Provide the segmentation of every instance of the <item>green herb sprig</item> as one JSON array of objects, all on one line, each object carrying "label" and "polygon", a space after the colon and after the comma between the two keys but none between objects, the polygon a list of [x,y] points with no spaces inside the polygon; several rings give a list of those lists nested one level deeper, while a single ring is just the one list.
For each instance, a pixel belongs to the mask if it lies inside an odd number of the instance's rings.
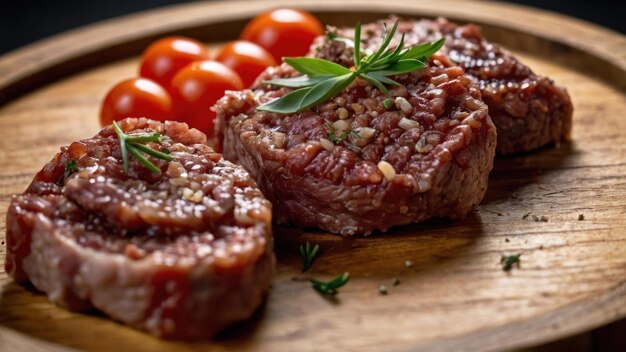
[{"label": "green herb sprig", "polygon": [[[363,55],[360,46],[361,27],[359,22],[355,28],[355,37],[353,42],[354,52],[354,68],[350,69],[330,61],[318,58],[307,57],[285,58],[283,61],[304,75],[298,77],[282,79],[275,79],[264,82],[275,86],[292,88],[296,89],[281,97],[265,103],[256,109],[282,114],[295,113],[321,104],[336,95],[347,87],[358,77],[372,84],[385,94],[390,95],[385,85],[400,85],[388,76],[403,74],[427,67],[426,60],[443,46],[445,39],[404,48],[404,33],[396,49],[387,49],[396,32],[398,25],[397,20],[389,33],[384,25],[382,43],[379,49],[373,53]],[[330,40],[340,40],[334,36]],[[351,44],[349,40],[344,41]]]},{"label": "green herb sprig", "polygon": [[319,250],[319,245],[317,244],[311,248],[310,242],[306,241],[306,245],[301,245],[299,247],[303,262],[301,271],[304,272],[308,271],[311,268],[313,261]]},{"label": "green herb sprig", "polygon": [[172,161],[173,157],[170,155],[153,149],[148,146],[140,143],[154,142],[152,143],[161,143],[161,135],[156,132],[140,135],[126,135],[115,121],[113,123],[113,127],[120,141],[120,145],[123,163],[123,169],[125,173],[128,173],[129,164],[128,153],[135,157],[139,162],[152,172],[157,174],[161,174],[161,170],[152,163],[144,154],[163,160]]},{"label": "green herb sprig", "polygon": [[343,286],[347,284],[350,278],[349,272],[344,272],[343,274],[339,275],[330,281],[328,282],[324,282],[314,279],[310,280],[314,289],[320,293],[324,295],[334,295],[338,293],[338,289]]}]

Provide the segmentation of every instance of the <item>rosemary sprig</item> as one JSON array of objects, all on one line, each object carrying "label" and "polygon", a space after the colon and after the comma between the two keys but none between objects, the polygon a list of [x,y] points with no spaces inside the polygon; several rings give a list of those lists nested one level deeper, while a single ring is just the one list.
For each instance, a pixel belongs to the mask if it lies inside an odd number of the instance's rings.
[{"label": "rosemary sprig", "polygon": [[426,60],[443,46],[445,39],[404,48],[404,33],[396,49],[387,49],[397,30],[397,20],[389,33],[384,25],[382,43],[379,49],[373,53],[363,54],[360,47],[360,39],[361,31],[359,22],[355,28],[354,42],[340,39],[333,35],[328,39],[343,41],[354,47],[354,67],[350,69],[324,59],[308,57],[284,58],[284,62],[304,75],[298,77],[265,81],[266,83],[276,86],[292,88],[298,88],[283,96],[263,104],[256,109],[283,114],[298,112],[321,104],[336,95],[347,87],[358,77],[373,85],[385,94],[390,95],[385,85],[399,85],[399,83],[388,77],[408,73],[426,67]]},{"label": "rosemary sprig", "polygon": [[334,295],[338,293],[338,289],[343,286],[349,281],[350,277],[349,272],[344,272],[343,274],[339,275],[330,281],[328,282],[324,282],[314,279],[310,280],[314,289],[320,293],[326,295]]},{"label": "rosemary sprig", "polygon": [[304,272],[308,271],[311,268],[313,261],[319,250],[319,246],[317,243],[312,249],[309,242],[307,240],[306,245],[301,245],[299,247],[303,262],[301,271]]},{"label": "rosemary sprig", "polygon": [[132,155],[143,165],[153,173],[160,174],[161,170],[157,167],[145,156],[142,153],[149,155],[156,158],[168,161],[172,161],[173,157],[167,153],[164,153],[153,149],[148,146],[140,143],[145,143],[150,142],[157,143],[161,143],[161,135],[157,132],[141,135],[126,135],[115,121],[113,123],[113,127],[120,141],[120,145],[123,163],[123,168],[125,173],[128,173],[128,167],[129,163],[128,158],[128,152]]}]

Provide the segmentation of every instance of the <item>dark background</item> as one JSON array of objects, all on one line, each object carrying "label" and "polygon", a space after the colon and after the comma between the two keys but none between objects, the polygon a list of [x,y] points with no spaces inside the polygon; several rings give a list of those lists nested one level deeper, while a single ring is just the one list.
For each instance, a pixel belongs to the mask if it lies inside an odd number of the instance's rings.
[{"label": "dark background", "polygon": [[[15,49],[32,42],[63,31],[101,20],[152,8],[181,3],[190,1],[178,0],[35,0],[2,0],[0,10],[0,54]],[[558,12],[597,23],[626,34],[626,5],[620,0],[514,0],[509,2],[528,5]]]}]

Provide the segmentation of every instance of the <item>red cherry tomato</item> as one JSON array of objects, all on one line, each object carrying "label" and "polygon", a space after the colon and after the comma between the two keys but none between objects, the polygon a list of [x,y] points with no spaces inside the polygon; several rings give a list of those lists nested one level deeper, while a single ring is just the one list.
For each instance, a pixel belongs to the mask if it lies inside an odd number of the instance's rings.
[{"label": "red cherry tomato", "polygon": [[210,108],[217,100],[223,96],[226,90],[243,90],[243,84],[237,73],[220,62],[214,61],[199,61],[190,64],[182,69],[176,74],[171,83],[171,91],[175,109],[176,120],[185,122],[191,127],[197,128],[209,136],[213,136],[213,124],[216,114]]},{"label": "red cherry tomato", "polygon": [[103,126],[111,124],[113,121],[117,121],[129,117],[147,117],[154,120],[163,121],[173,118],[173,107],[171,98],[167,91],[160,85],[148,79],[140,78],[136,78],[123,81],[114,86],[107,94],[101,106],[100,121]]},{"label": "red cherry tomato", "polygon": [[190,38],[182,37],[167,37],[156,41],[149,46],[144,52],[140,64],[140,76],[151,79],[160,84],[167,89],[172,79],[179,70],[192,62],[209,59],[209,54],[208,50],[202,43]]},{"label": "red cherry tomato", "polygon": [[245,27],[242,33],[241,38],[255,43],[267,49],[274,57],[277,62],[281,62],[282,57],[302,56],[306,54],[315,37],[324,33],[323,25],[312,15],[304,11],[291,9],[277,9],[257,16]]},{"label": "red cherry tomato", "polygon": [[256,44],[246,41],[234,41],[225,45],[217,55],[216,60],[221,62],[232,69],[239,74],[245,87],[250,87],[260,73],[264,71],[267,67],[276,66],[276,62],[271,55],[263,48]]}]

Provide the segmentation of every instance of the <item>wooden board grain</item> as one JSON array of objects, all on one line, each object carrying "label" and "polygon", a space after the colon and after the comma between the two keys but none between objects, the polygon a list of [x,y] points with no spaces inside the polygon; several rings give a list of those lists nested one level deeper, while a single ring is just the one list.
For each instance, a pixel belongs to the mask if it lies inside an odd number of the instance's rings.
[{"label": "wooden board grain", "polygon": [[[161,341],[96,315],[73,314],[55,306],[31,288],[17,285],[0,271],[0,350],[50,350],[64,347],[103,351],[129,349],[140,351],[169,350],[249,350],[272,351],[317,350],[496,350],[536,344],[596,327],[626,316],[626,132],[624,80],[626,76],[626,41],[623,36],[556,15],[490,3],[445,1],[429,2],[396,1],[393,5],[372,4],[367,1],[302,1],[301,6],[314,11],[327,23],[350,24],[358,17],[370,19],[391,13],[413,16],[442,14],[457,20],[483,23],[487,36],[513,48],[531,67],[567,86],[575,105],[573,142],[525,155],[496,160],[486,197],[479,209],[460,221],[435,220],[364,238],[347,239],[323,233],[277,228],[275,232],[278,267],[269,299],[252,320],[227,331],[212,342],[187,344]],[[35,173],[62,145],[97,132],[99,103],[108,88],[117,81],[136,74],[137,57],[110,62],[111,58],[139,53],[146,41],[166,32],[193,34],[211,42],[233,38],[247,18],[261,9],[287,3],[283,1],[258,1],[251,3],[205,3],[186,5],[114,21],[68,34],[0,58],[0,91],[9,103],[0,108],[0,215],[3,219],[11,194],[22,191]],[[322,251],[310,274],[325,279],[347,270],[353,277],[334,302],[317,295],[307,282],[291,280],[299,275],[300,261],[297,246],[307,240],[320,244]],[[506,274],[499,263],[502,253],[521,253],[521,267]],[[0,220],[0,257],[4,257],[5,220]],[[535,222],[527,213],[550,218],[547,222]],[[390,291],[385,297],[377,292],[381,283]],[[87,70],[79,57],[98,67]],[[400,277],[400,285],[392,286],[392,277]],[[104,49],[113,51],[108,55],[97,57]],[[51,84],[53,78],[72,74]],[[38,90],[31,86],[49,83]],[[16,93],[30,91],[17,99]]]}]

